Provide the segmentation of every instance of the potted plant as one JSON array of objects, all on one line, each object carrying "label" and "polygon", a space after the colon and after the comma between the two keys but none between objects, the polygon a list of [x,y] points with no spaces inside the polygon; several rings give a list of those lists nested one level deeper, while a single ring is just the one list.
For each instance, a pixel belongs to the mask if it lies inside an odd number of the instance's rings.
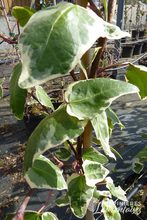
[{"label": "potted plant", "polygon": [[[30,9],[15,8],[13,12],[18,20],[24,18],[23,14],[25,11],[25,25],[22,33],[19,38],[19,45],[21,61],[14,69],[11,79],[11,107],[15,115],[18,119],[22,119],[24,114],[24,109],[27,93],[41,84],[60,75],[62,76],[67,74],[74,70],[75,67],[78,63],[80,67],[80,80],[72,83],[66,89],[62,105],[56,110],[51,113],[46,112],[46,116],[38,125],[29,138],[26,146],[24,162],[24,176],[31,189],[28,195],[23,202],[14,215],[10,215],[5,219],[48,219],[57,220],[58,218],[53,212],[45,212],[46,205],[36,212],[30,212],[25,210],[31,195],[35,189],[40,189],[44,188],[54,190],[65,191],[64,195],[56,200],[56,204],[61,207],[68,205],[77,218],[85,218],[89,220],[94,219],[90,204],[94,205],[94,201],[101,202],[102,206],[101,210],[105,219],[120,220],[120,215],[114,202],[112,196],[116,197],[121,200],[126,201],[125,191],[119,186],[115,186],[112,179],[108,176],[110,172],[105,166],[108,162],[108,158],[116,159],[114,152],[110,149],[109,140],[114,124],[121,124],[117,116],[110,106],[115,99],[125,94],[138,93],[140,87],[140,95],[143,99],[146,95],[145,84],[146,75],[145,70],[137,66],[130,65],[127,72],[127,77],[130,83],[125,82],[108,78],[96,78],[101,73],[113,65],[101,68],[99,65],[107,39],[119,39],[128,35],[128,33],[122,31],[116,26],[106,22],[87,7],[88,2],[78,1],[81,6],[63,2],[53,7],[37,12],[30,16]],[[99,43],[99,49],[89,64],[88,51],[97,39]],[[72,157],[72,175],[63,175],[63,171],[66,166],[65,160]],[[57,150],[56,157],[56,164],[43,154],[51,149]],[[109,11],[107,20],[111,22],[114,9],[115,1],[109,1],[108,6]],[[93,143],[100,143],[101,150],[95,149]],[[100,11],[92,5],[97,14],[101,15]],[[101,184],[105,185],[105,190],[101,190]],[[141,83],[137,80],[138,74],[140,75]],[[46,102],[44,96],[41,102]],[[105,3],[105,12],[107,11],[106,2]],[[65,143],[65,147],[60,146]]]}]

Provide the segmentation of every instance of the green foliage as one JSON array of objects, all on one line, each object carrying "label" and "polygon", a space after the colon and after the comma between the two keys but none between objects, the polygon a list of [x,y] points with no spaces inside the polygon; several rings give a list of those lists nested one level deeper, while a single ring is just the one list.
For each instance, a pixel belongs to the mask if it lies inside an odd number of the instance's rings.
[{"label": "green foliage", "polygon": [[18,86],[18,81],[21,73],[22,67],[21,63],[20,63],[16,65],[12,73],[10,81],[10,106],[12,110],[12,111],[16,118],[20,120],[23,119],[24,113],[24,107],[26,100],[27,94],[27,90],[25,89],[23,89]]},{"label": "green foliage", "polygon": [[139,152],[133,159],[132,168],[134,172],[139,174],[143,169],[144,167],[144,162],[146,162],[147,160],[147,146],[146,146],[140,151]]},{"label": "green foliage", "polygon": [[25,173],[25,177],[27,181],[31,188],[38,188],[55,189],[62,190],[67,188],[66,183],[62,174],[62,171],[48,159],[43,156],[39,156],[39,157],[35,159],[31,168]]},{"label": "green foliage", "polygon": [[105,219],[106,220],[121,220],[121,217],[114,202],[110,199],[103,199],[102,204],[102,211],[104,215]]},{"label": "green foliage", "polygon": [[28,7],[16,6],[14,8],[13,6],[12,13],[12,14],[16,19],[22,27],[25,26],[28,21],[32,15],[36,12],[35,10]]},{"label": "green foliage", "polygon": [[32,165],[33,159],[37,158],[38,156],[51,148],[55,147],[62,144],[63,143],[67,140],[77,137],[83,132],[84,128],[84,124],[82,121],[78,121],[75,117],[69,116],[66,112],[66,110],[64,106],[56,111],[50,116],[48,116],[44,119],[41,122],[34,131],[30,137],[28,141],[27,146],[25,153],[25,155],[24,168],[26,172]]},{"label": "green foliage", "polygon": [[59,4],[51,9],[39,11],[40,12],[35,13],[26,25],[23,32],[20,37],[19,41],[22,63],[22,73],[19,80],[19,85],[23,88],[28,88],[47,81],[47,80],[57,76],[66,74],[70,72],[79,62],[83,54],[93,45],[97,38],[102,37],[106,37],[112,39],[120,38],[129,34],[122,32],[119,28],[115,26],[105,22],[95,14],[95,13],[77,5],[72,5],[74,4],[64,2]]},{"label": "green foliage", "polygon": [[65,92],[65,97],[67,104],[67,110],[68,114],[69,114],[76,117],[80,119],[92,119],[99,113],[107,109],[114,100],[123,95],[128,94],[135,93],[139,91],[137,87],[132,85],[128,83],[117,80],[111,80],[107,78],[98,78],[96,79],[92,79],[84,80],[77,82],[71,84],[67,89],[66,94]]},{"label": "green foliage", "polygon": [[139,91],[140,96],[142,99],[147,97],[147,85],[146,87],[147,83],[147,67],[139,65],[129,65],[126,75],[127,78],[129,82],[135,85],[139,88],[140,92]]}]

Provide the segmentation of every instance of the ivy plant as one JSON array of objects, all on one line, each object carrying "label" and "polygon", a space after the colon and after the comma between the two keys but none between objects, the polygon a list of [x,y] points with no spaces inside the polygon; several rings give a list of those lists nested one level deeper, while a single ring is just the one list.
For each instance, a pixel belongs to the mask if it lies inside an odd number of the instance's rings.
[{"label": "ivy plant", "polygon": [[[97,78],[97,73],[98,67],[94,68],[97,60],[97,66],[99,62],[98,58],[103,49],[101,46],[96,55],[88,67],[84,59],[88,54],[89,50],[98,38],[101,42],[107,39],[114,40],[129,36],[129,34],[121,31],[118,27],[105,21],[90,9],[74,4],[63,2],[52,7],[36,12],[27,8],[15,7],[12,13],[24,28],[20,36],[18,45],[20,50],[21,62],[14,68],[10,82],[10,105],[15,116],[19,119],[23,118],[27,92],[35,88],[37,97],[40,103],[47,108],[52,109],[52,113],[46,113],[46,115],[33,132],[27,141],[24,160],[24,175],[27,182],[32,189],[41,189],[64,190],[65,195],[57,199],[56,203],[59,207],[69,205],[74,215],[79,218],[86,216],[91,202],[95,200],[102,202],[102,211],[105,219],[118,220],[121,218],[116,206],[112,198],[117,198],[124,201],[127,200],[125,193],[120,186],[115,186],[112,179],[109,177],[110,171],[105,166],[108,162],[110,158],[116,159],[116,155],[110,146],[109,141],[114,124],[122,125],[115,112],[111,109],[111,105],[118,97],[129,94],[136,93],[140,94],[141,99],[146,97],[146,69],[136,66],[130,65],[127,72],[127,76],[128,82],[106,78]],[[41,86],[41,84],[59,76],[64,76],[72,72],[77,65],[79,65],[81,74],[80,80],[72,83],[66,89],[62,105],[55,111],[52,104]],[[23,210],[22,214],[25,220],[30,219],[57,220],[57,216],[49,212],[28,212]],[[64,162],[72,157],[73,162],[71,163],[72,171],[71,175],[65,175],[63,171]],[[51,159],[43,154],[49,150],[54,149],[56,158],[60,164],[55,164]],[[102,192],[98,186],[102,184],[106,185],[106,191]],[[94,147],[93,142],[99,143],[100,148]],[[105,0],[105,11],[110,7]],[[6,218],[12,220],[12,215]],[[19,209],[15,217],[20,214]],[[25,14],[25,19],[21,15]]]}]

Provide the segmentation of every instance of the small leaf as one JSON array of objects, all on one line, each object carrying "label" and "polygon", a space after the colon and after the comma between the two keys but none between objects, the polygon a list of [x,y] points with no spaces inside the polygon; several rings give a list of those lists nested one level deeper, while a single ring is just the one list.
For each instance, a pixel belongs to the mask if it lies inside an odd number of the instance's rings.
[{"label": "small leaf", "polygon": [[100,190],[102,191],[98,190],[95,189],[93,196],[95,198],[100,199],[104,197],[108,197],[111,198],[112,197],[110,192],[108,191]]},{"label": "small leaf", "polygon": [[62,171],[48,159],[41,155],[39,157],[35,159],[32,166],[25,174],[25,178],[31,188],[35,188],[42,189],[42,188],[49,189],[55,189],[62,190],[67,188],[67,187],[66,183],[62,174]]},{"label": "small leaf", "polygon": [[143,163],[147,161],[147,146],[143,147],[143,149],[139,151],[139,153],[134,157],[133,161],[132,168],[134,172],[139,173],[143,170],[144,166],[144,164]]},{"label": "small leaf", "polygon": [[87,148],[84,152],[82,157],[84,159],[82,160],[87,160],[85,159],[92,161],[98,162],[99,163],[104,164],[108,163],[108,160],[104,155],[99,152],[94,148],[92,147]]},{"label": "small leaf", "polygon": [[20,120],[23,119],[24,113],[24,107],[26,100],[27,94],[27,90],[23,89],[18,86],[18,81],[21,73],[22,67],[21,63],[20,63],[16,65],[12,73],[12,75],[10,81],[10,90],[9,88],[10,94],[10,106],[16,118]]},{"label": "small leaf", "polygon": [[144,166],[144,164],[140,162],[141,161],[137,158],[136,157],[133,161],[132,166],[133,171],[138,174],[143,170]]},{"label": "small leaf", "polygon": [[75,216],[76,216],[79,218],[83,218],[85,215],[87,211],[87,209],[91,200],[93,196],[93,194],[94,188],[86,185],[85,177],[84,176],[80,176],[73,174],[70,178],[68,184],[68,193],[70,204],[71,209]]},{"label": "small leaf", "polygon": [[24,168],[26,172],[32,165],[33,160],[41,154],[42,154],[47,150],[62,144],[63,143],[67,140],[69,140],[79,136],[83,131],[84,129],[85,123],[81,121],[77,120],[78,119],[67,114],[65,107],[61,107],[63,108],[60,108],[51,115],[42,120],[31,135],[28,141],[25,153]]},{"label": "small leaf", "polygon": [[109,157],[113,157],[115,160],[115,156],[111,151],[109,143],[109,130],[108,125],[107,116],[105,111],[104,110],[101,114],[97,114],[91,121],[93,127],[96,135],[96,137],[99,141],[100,139],[101,145],[104,151]]},{"label": "small leaf", "polygon": [[113,101],[119,97],[126,94],[136,93],[139,91],[137,87],[128,83],[122,81],[109,79],[107,78],[99,78],[95,79],[92,79],[84,80],[77,82],[74,83],[70,85],[69,86],[65,94],[65,99],[67,103],[67,112],[71,115],[76,117],[80,119],[84,119],[86,118],[91,119],[98,114],[99,114],[103,111],[109,107],[112,102]]},{"label": "small leaf", "polygon": [[56,205],[60,207],[63,207],[69,205],[69,201],[68,194],[64,195],[60,197],[56,200]]},{"label": "small leaf", "polygon": [[121,217],[119,211],[118,211],[116,206],[114,202],[110,199],[103,199],[102,202],[102,211],[104,215],[105,219],[106,220],[121,220]]},{"label": "small leaf", "polygon": [[41,220],[58,220],[58,219],[55,214],[54,214],[50,212],[44,212],[41,217]]},{"label": "small leaf", "polygon": [[[41,214],[38,214],[38,212],[32,211],[25,211],[24,216],[24,220],[41,220]],[[7,214],[9,215],[4,219],[7,220],[13,220],[13,217],[17,214],[15,213],[11,214]]]},{"label": "small leaf", "polygon": [[21,55],[22,65],[22,73],[20,77],[19,82],[20,87],[25,88],[29,88],[47,81],[47,80],[63,75],[68,74],[79,62],[84,53],[90,48],[99,37],[105,37],[111,39],[119,39],[123,37],[128,36],[128,33],[121,31],[119,27],[113,25],[106,22],[99,17],[91,10],[83,8],[78,5],[65,2],[62,2],[53,7],[51,7],[48,9],[39,11],[32,16],[26,25],[19,39],[19,46]]},{"label": "small leaf", "polygon": [[125,195],[126,193],[120,186],[116,187],[114,184],[112,179],[110,178],[112,177],[107,177],[106,180],[106,187],[110,190],[111,194],[119,199],[124,201],[128,201]]},{"label": "small leaf", "polygon": [[134,65],[130,64],[127,70],[126,76],[129,82],[135,85],[139,88],[140,92],[139,93],[142,99],[147,97],[147,85],[146,87],[147,83],[147,67],[138,65]]},{"label": "small leaf", "polygon": [[51,108],[53,111],[54,109],[54,107],[52,103],[50,98],[43,88],[44,87],[38,86],[34,87],[36,88],[36,96],[40,103],[45,106]]},{"label": "small leaf", "polygon": [[13,7],[12,11],[12,15],[16,18],[20,25],[20,26],[24,27],[22,26],[26,26],[25,25],[33,14],[36,12],[35,10],[28,7],[14,6],[16,7]]},{"label": "small leaf", "polygon": [[116,113],[115,113],[110,107],[106,109],[106,112],[107,116],[111,121],[113,126],[116,126],[114,125],[118,124],[122,130],[124,127],[124,126],[119,119]]},{"label": "small leaf", "polygon": [[108,170],[101,164],[97,162],[86,160],[83,162],[83,168],[86,180],[86,184],[89,186],[95,186],[95,184],[99,183],[97,182],[102,182],[108,174],[109,172],[109,170]]},{"label": "small leaf", "polygon": [[66,161],[70,158],[71,154],[71,151],[66,149],[67,148],[59,148],[59,149],[55,151],[55,153],[56,157],[60,160]]}]

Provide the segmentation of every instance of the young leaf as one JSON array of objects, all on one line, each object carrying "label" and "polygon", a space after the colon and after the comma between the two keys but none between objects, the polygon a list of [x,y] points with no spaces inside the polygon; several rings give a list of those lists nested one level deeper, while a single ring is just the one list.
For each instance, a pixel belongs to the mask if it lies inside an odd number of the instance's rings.
[{"label": "young leaf", "polygon": [[111,194],[121,200],[126,201],[127,201],[127,199],[125,195],[126,193],[120,186],[116,187],[114,184],[112,179],[110,178],[112,177],[107,177],[106,180],[106,187],[110,190]]},{"label": "young leaf", "polygon": [[106,220],[121,220],[121,217],[119,211],[118,211],[116,206],[114,202],[112,201],[114,200],[108,199],[103,199],[102,202],[102,211],[104,215],[105,219]]},{"label": "young leaf", "polygon": [[108,161],[107,157],[106,157],[95,149],[96,148],[90,147],[88,148],[84,151],[83,156],[82,155],[83,160],[87,160],[94,161],[99,163],[104,164],[108,163]]},{"label": "young leaf", "polygon": [[71,154],[71,151],[65,148],[59,148],[59,149],[55,151],[55,153],[56,157],[60,160],[66,161],[70,158]]},{"label": "young leaf", "polygon": [[16,6],[15,7],[14,6],[12,10],[12,14],[23,28],[24,25],[25,27],[25,25],[33,14],[36,12],[35,10],[28,7]]},{"label": "young leaf", "polygon": [[44,212],[41,217],[41,220],[58,220],[58,219],[55,214],[54,214],[50,212]]},{"label": "young leaf", "polygon": [[23,119],[24,111],[24,107],[26,100],[27,94],[27,90],[23,89],[18,86],[18,81],[21,73],[22,67],[21,63],[20,63],[16,65],[12,73],[12,75],[10,81],[10,90],[9,88],[10,94],[10,106],[16,118],[20,120]]},{"label": "young leaf", "polygon": [[89,186],[93,186],[94,187],[96,183],[103,181],[108,174],[109,172],[109,170],[108,170],[101,164],[97,162],[86,160],[83,163],[83,168],[86,180],[86,184]]},{"label": "young leaf", "polygon": [[36,88],[36,96],[40,103],[45,106],[52,109],[53,111],[54,109],[54,107],[52,103],[50,98],[43,88],[44,87],[38,86],[34,87]]},{"label": "young leaf", "polygon": [[85,177],[83,176],[79,176],[74,174],[70,177],[68,185],[68,193],[70,204],[71,209],[75,216],[76,216],[79,218],[83,218],[85,215],[90,202],[93,196],[93,194],[94,188],[86,185]]},{"label": "young leaf", "polygon": [[90,48],[99,37],[106,37],[110,39],[118,39],[122,37],[128,36],[128,33],[121,31],[118,27],[108,23],[104,21],[93,12],[92,10],[86,9],[75,4],[68,3],[66,2],[62,2],[51,8],[47,10],[42,10],[34,14],[30,19],[26,25],[22,34],[19,39],[19,46],[21,54],[22,65],[22,73],[19,80],[19,85],[23,88],[29,88],[36,85],[43,83],[50,79],[61,75],[68,74],[79,62],[84,53]]},{"label": "young leaf", "polygon": [[60,197],[56,200],[56,205],[60,207],[63,207],[69,205],[69,199],[67,194],[65,195],[64,195]]},{"label": "young leaf", "polygon": [[62,171],[48,159],[41,155],[39,157],[35,159],[32,166],[25,174],[25,178],[27,182],[30,186],[32,188],[37,188],[42,189],[40,188],[53,189],[62,190],[67,188],[67,187],[66,183],[62,174]]},{"label": "young leaf", "polygon": [[103,197],[107,197],[111,198],[112,197],[110,191],[108,191],[100,190],[102,191],[98,190],[95,189],[93,195],[94,198],[101,199]]},{"label": "young leaf", "polygon": [[136,158],[133,160],[132,167],[133,171],[138,174],[143,170],[144,166],[145,165],[141,162],[140,161],[138,158]]},{"label": "young leaf", "polygon": [[135,85],[139,88],[140,92],[139,91],[140,96],[142,99],[147,97],[147,85],[146,87],[147,83],[147,67],[139,65],[134,65],[130,64],[127,70],[126,76],[129,82]]},{"label": "young leaf", "polygon": [[77,120],[78,119],[67,114],[65,107],[62,107],[53,113],[52,115],[48,116],[40,122],[40,123],[36,128],[30,137],[28,141],[25,153],[24,166],[25,171],[27,171],[32,165],[33,159],[34,159],[41,154],[47,150],[51,148],[59,145],[63,143],[67,140],[77,137],[83,132],[85,124],[81,121]]},{"label": "young leaf", "polygon": [[67,103],[67,112],[71,115],[76,117],[80,119],[87,118],[91,119],[99,113],[100,113],[110,106],[113,100],[114,100],[123,95],[131,93],[136,93],[139,91],[137,87],[131,84],[122,81],[109,79],[107,78],[96,78],[98,79],[81,80],[83,81],[76,82],[70,85],[67,90],[65,94],[65,98]]},{"label": "young leaf", "polygon": [[109,143],[109,130],[108,125],[107,116],[105,111],[104,110],[101,114],[97,114],[91,121],[93,127],[96,135],[96,137],[99,141],[100,139],[101,145],[105,153],[109,156],[115,158],[115,156],[111,151]]}]

